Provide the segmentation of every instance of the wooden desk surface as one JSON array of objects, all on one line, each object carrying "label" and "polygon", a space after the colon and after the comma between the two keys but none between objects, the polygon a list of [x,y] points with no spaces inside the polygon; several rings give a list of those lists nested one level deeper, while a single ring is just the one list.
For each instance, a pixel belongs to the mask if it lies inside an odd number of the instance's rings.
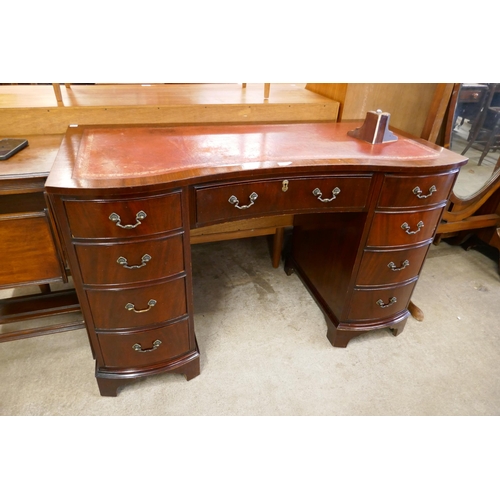
[{"label": "wooden desk surface", "polygon": [[0,162],[0,181],[11,178],[34,177],[39,177],[48,176],[55,159],[63,137],[63,134],[49,134],[47,135],[35,135],[23,136],[22,138],[28,140],[29,144],[27,147],[8,159]]}]

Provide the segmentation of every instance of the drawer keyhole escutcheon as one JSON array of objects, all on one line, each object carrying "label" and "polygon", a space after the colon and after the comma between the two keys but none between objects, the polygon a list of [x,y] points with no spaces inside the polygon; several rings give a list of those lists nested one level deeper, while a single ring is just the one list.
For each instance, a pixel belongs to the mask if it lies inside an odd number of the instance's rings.
[{"label": "drawer keyhole escutcheon", "polygon": [[413,231],[410,231],[410,227],[408,223],[404,222],[401,227],[406,233],[410,235],[418,233],[423,226],[424,228],[424,224],[423,221],[421,221],[417,223],[417,230]]},{"label": "drawer keyhole escutcheon", "polygon": [[414,188],[412,192],[420,199],[424,199],[430,197],[434,193],[438,190],[437,189],[435,185],[432,185],[429,190],[429,192],[427,195],[423,195],[422,192],[422,190],[417,186]]},{"label": "drawer keyhole escutcheon", "polygon": [[282,190],[283,192],[287,192],[288,191],[289,181],[287,180],[283,180],[282,185]]},{"label": "drawer keyhole escutcheon", "polygon": [[160,340],[155,340],[152,344],[153,347],[148,349],[143,349],[141,345],[137,343],[132,346],[132,347],[135,351],[144,353],[151,352],[157,349],[162,343]]},{"label": "drawer keyhole escutcheon", "polygon": [[401,267],[397,268],[394,262],[390,262],[388,265],[389,268],[393,271],[400,271],[404,269],[410,265],[410,264],[409,260],[406,260],[402,262]]},{"label": "drawer keyhole escutcheon", "polygon": [[250,203],[246,205],[239,206],[239,201],[237,197],[233,195],[228,199],[229,203],[233,204],[237,208],[241,210],[246,209],[247,209],[253,205],[255,201],[258,197],[257,193],[253,192],[249,195]]},{"label": "drawer keyhole escutcheon", "polygon": [[337,187],[332,190],[332,198],[328,199],[323,199],[321,190],[319,188],[315,188],[312,193],[319,201],[324,202],[324,203],[333,201],[341,191],[341,190]]},{"label": "drawer keyhole escutcheon", "polygon": [[121,223],[121,219],[119,215],[115,213],[112,213],[109,217],[109,219],[113,222],[115,222],[118,227],[125,229],[132,229],[136,227],[141,224],[141,221],[145,219],[147,215],[144,211],[140,210],[136,215],[136,224],[132,225],[131,224],[123,225]]},{"label": "drawer keyhole escutcheon", "polygon": [[121,256],[117,259],[117,263],[123,266],[124,268],[129,269],[136,269],[144,267],[152,258],[149,254],[144,254],[141,259],[141,264],[139,265],[128,265],[128,263],[127,259]]},{"label": "drawer keyhole escutcheon", "polygon": [[397,302],[397,298],[392,296],[387,304],[384,303],[382,299],[379,299],[376,303],[379,307],[384,308],[385,308],[389,307]]},{"label": "drawer keyhole escutcheon", "polygon": [[157,301],[151,298],[148,302],[148,308],[140,310],[135,309],[135,305],[131,303],[126,303],[125,307],[128,311],[132,311],[136,313],[143,313],[148,311],[153,307],[156,305]]}]

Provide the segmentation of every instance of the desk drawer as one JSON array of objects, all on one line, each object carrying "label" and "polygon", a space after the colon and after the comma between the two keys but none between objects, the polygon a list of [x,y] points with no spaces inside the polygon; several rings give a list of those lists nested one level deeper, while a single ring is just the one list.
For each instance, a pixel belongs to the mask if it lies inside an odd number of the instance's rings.
[{"label": "desk drawer", "polygon": [[138,282],[170,276],[184,271],[183,240],[182,234],[166,238],[156,239],[133,243],[95,244],[75,244],[75,248],[78,258],[83,282],[88,285],[97,284],[121,284]]},{"label": "desk drawer", "polygon": [[288,179],[283,178],[247,183],[237,183],[205,187],[198,187],[196,191],[197,223],[201,224],[246,217],[296,211],[310,211],[363,210],[366,204],[370,188],[371,176],[360,176],[352,177],[346,176],[317,177]]},{"label": "desk drawer", "polygon": [[415,277],[419,274],[423,262],[429,247],[428,243],[416,248],[386,251],[376,250],[365,250],[364,252],[356,282],[360,286],[372,286],[379,285],[394,284],[406,281]]},{"label": "desk drawer", "polygon": [[181,196],[179,192],[162,196],[146,198],[134,198],[118,201],[95,200],[89,201],[65,201],[65,207],[69,220],[72,235],[76,238],[123,238],[155,234],[180,228],[182,227],[181,208]]},{"label": "desk drawer", "polygon": [[451,174],[442,174],[444,175],[414,177],[391,175],[386,175],[378,205],[381,208],[416,207],[432,205],[443,202],[447,200],[455,179],[455,175]]},{"label": "desk drawer", "polygon": [[96,329],[124,329],[140,327],[145,327],[170,320],[181,316],[187,313],[185,278],[180,278],[163,284],[125,289],[100,289],[87,290],[87,295],[91,309]]},{"label": "desk drawer", "polygon": [[98,338],[104,359],[104,363],[107,368],[113,367],[126,368],[142,367],[168,361],[190,351],[188,321],[184,320],[166,327],[133,334],[99,334]]},{"label": "desk drawer", "polygon": [[367,246],[390,246],[411,245],[419,243],[432,237],[439,222],[443,207],[438,207],[430,210],[422,210],[411,212],[407,211],[403,212],[380,212],[375,214],[367,242]]},{"label": "desk drawer", "polygon": [[393,316],[407,308],[412,293],[416,283],[416,280],[408,284],[397,287],[383,289],[355,290],[353,296],[350,310],[348,315],[348,319],[353,320],[374,320],[387,318]]}]

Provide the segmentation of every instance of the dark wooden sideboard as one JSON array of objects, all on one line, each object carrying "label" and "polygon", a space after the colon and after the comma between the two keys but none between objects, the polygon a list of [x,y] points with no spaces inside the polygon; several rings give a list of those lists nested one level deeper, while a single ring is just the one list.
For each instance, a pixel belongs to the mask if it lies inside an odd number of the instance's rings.
[{"label": "dark wooden sideboard", "polygon": [[[0,342],[77,329],[85,326],[81,317],[76,319],[71,315],[80,310],[76,294],[70,287],[54,290],[56,284],[68,283],[69,276],[61,246],[50,219],[45,200],[44,187],[52,164],[57,154],[63,134],[50,134],[42,136],[26,136],[30,146],[6,161],[0,161],[0,254],[2,264],[0,268],[0,289],[16,290],[11,296],[0,299],[0,325],[26,325],[25,320],[34,320],[34,326],[19,328],[2,328],[0,335]],[[38,320],[51,316],[57,321],[44,322]]]},{"label": "dark wooden sideboard", "polygon": [[287,214],[294,215],[292,246],[284,267],[287,273],[297,272],[326,317],[328,339],[334,346],[345,347],[352,338],[364,332],[387,327],[397,334],[401,332],[409,315],[407,308],[428,250],[457,175],[466,158],[422,140],[399,133],[397,142],[372,145],[346,135],[360,123],[314,123],[304,124],[178,126],[78,127],[68,129],[44,189],[68,260],[96,361],[96,375],[101,395],[116,396],[118,386],[139,377],[170,371],[184,374],[188,380],[200,373],[199,354],[193,323],[190,230],[216,223]]}]

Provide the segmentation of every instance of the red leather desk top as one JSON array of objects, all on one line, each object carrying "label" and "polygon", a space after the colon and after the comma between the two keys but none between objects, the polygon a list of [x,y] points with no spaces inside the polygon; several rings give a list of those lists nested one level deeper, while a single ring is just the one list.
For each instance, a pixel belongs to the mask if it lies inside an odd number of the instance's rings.
[{"label": "red leather desk top", "polygon": [[275,166],[323,164],[349,161],[362,163],[371,162],[392,164],[396,162],[433,160],[440,156],[440,148],[429,146],[401,136],[396,142],[372,145],[348,136],[347,131],[355,129],[357,124],[324,124],[198,126],[172,127],[165,126],[143,127],[90,128],[84,130],[73,172],[73,178],[83,180],[140,177],[185,171],[191,169],[239,167],[245,169],[271,163]]}]

